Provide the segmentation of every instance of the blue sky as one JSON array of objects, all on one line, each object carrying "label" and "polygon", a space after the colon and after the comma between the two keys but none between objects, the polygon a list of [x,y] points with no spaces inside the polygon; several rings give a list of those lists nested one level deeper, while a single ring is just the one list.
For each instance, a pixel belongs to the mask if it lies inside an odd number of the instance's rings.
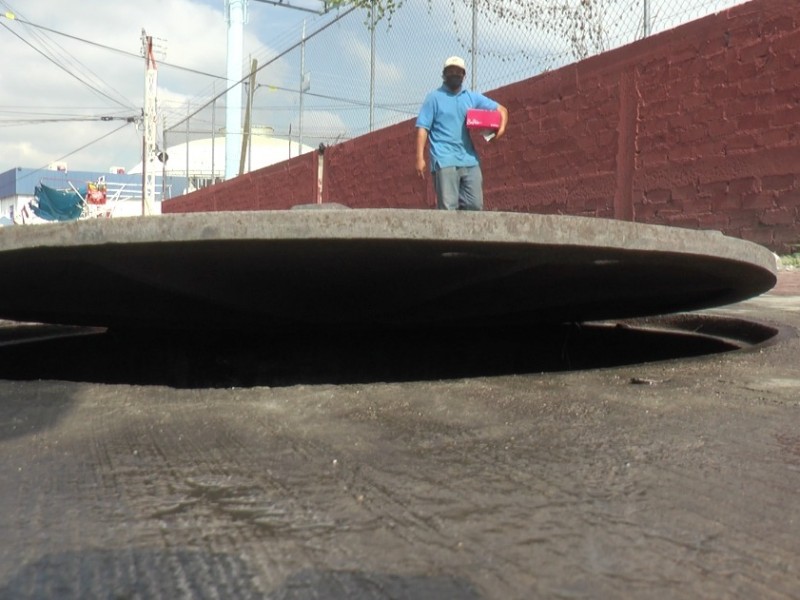
[{"label": "blue sky", "polygon": [[[5,54],[14,58],[0,63],[0,171],[19,166],[38,168],[62,158],[73,169],[105,170],[112,165],[130,168],[140,157],[140,131],[118,119],[139,114],[143,93],[143,65],[139,55],[141,30],[166,41],[166,55],[163,61],[219,77],[212,77],[162,65],[159,70],[159,106],[169,126],[203,104],[225,88],[226,27],[223,0],[139,0],[134,3],[85,0],[79,3],[61,3],[54,12],[52,0],[1,0],[2,12],[14,12],[16,20],[2,19],[0,41]],[[305,97],[304,128],[310,144],[346,139],[368,130],[368,111],[363,105],[369,101],[369,36],[362,14],[350,16],[330,28],[324,36],[307,44],[306,71],[310,73],[312,94],[348,99],[352,102],[309,96]],[[251,1],[245,35],[244,63],[254,56],[262,65],[300,40],[304,19],[309,34],[335,17],[335,13],[323,16]],[[299,49],[258,72],[257,82],[261,85],[254,100],[254,124],[272,127],[279,134],[298,131],[299,94],[276,91],[272,86],[296,89],[300,80]],[[378,73],[384,97],[389,85],[403,85],[400,79],[409,77],[390,60],[378,60]],[[434,73],[431,81],[404,85],[405,99],[409,105],[420,101],[425,89],[436,83]],[[417,107],[407,105],[393,118],[410,118]],[[97,46],[47,31],[43,27],[95,42]],[[210,128],[199,115],[190,126]],[[312,0],[292,0],[306,6],[320,5]],[[112,121],[75,120],[103,116]]]},{"label": "blue sky", "polygon": [[[131,167],[140,161],[141,132],[120,118],[139,115],[143,94],[143,61],[139,56],[141,29],[167,42],[165,62],[196,70],[192,72],[163,65],[159,70],[159,106],[169,129],[225,88],[226,27],[223,0],[139,0],[135,2],[27,0],[0,0],[0,15],[11,10],[19,19],[0,18],[0,44],[5,58],[0,67],[0,172],[18,166],[37,168],[62,159],[74,170],[106,170],[111,166]],[[378,24],[374,122],[376,128],[413,117],[426,92],[438,84],[442,60],[453,53],[469,57],[471,14],[468,0],[408,0],[390,25]],[[336,22],[306,45],[306,69],[311,78],[310,94],[304,96],[303,126],[305,143],[315,146],[361,135],[369,130],[370,35],[364,23],[367,14],[362,11]],[[534,28],[494,17],[481,21],[477,88],[483,92],[571,61],[564,42]],[[254,56],[261,66],[300,40],[304,19],[309,34],[337,17],[335,13],[323,16],[251,1],[245,34],[244,63]],[[299,134],[299,93],[280,91],[281,87],[297,90],[300,81],[299,50],[294,50],[258,72],[253,124],[273,128],[276,135]],[[665,26],[735,4],[737,0],[652,0],[654,16]],[[594,0],[624,12],[604,12],[604,28],[612,46],[626,41],[636,27],[642,0]],[[191,130],[212,128],[208,109],[191,120]],[[168,145],[179,142],[186,125],[180,124],[168,139]],[[48,32],[43,27],[97,43],[91,44]],[[315,0],[288,0],[302,6],[320,6]],[[225,118],[220,108],[214,125],[221,127]],[[495,4],[519,4],[520,0],[496,0]]]},{"label": "blue sky", "polygon": [[[112,166],[131,167],[140,160],[141,131],[119,119],[139,115],[143,93],[143,61],[139,58],[141,30],[166,41],[166,55],[159,70],[159,106],[169,128],[226,88],[226,29],[223,0],[139,0],[134,3],[85,0],[54,11],[52,0],[1,0],[0,7],[15,14],[16,20],[3,19],[0,35],[3,51],[15,58],[0,65],[0,172],[18,166],[37,168],[62,159],[73,170],[105,170]],[[304,98],[304,131],[306,144],[330,143],[369,131],[369,33],[364,23],[365,14],[360,11],[331,26],[324,34],[306,44],[306,68],[311,80],[311,94]],[[427,0],[409,1],[400,30],[379,26],[376,102],[393,105],[390,110],[378,110],[376,126],[412,117],[427,90],[437,84],[442,51],[426,59],[426,49],[412,44],[414,15]],[[308,34],[336,18],[336,12],[323,16],[253,1],[250,5],[245,34],[244,62],[257,57],[261,66],[300,40],[304,19]],[[272,127],[278,135],[299,134],[299,93],[278,91],[274,87],[299,88],[299,49],[258,71],[253,124]],[[211,129],[207,110],[191,121],[191,129]],[[95,42],[98,46],[49,32],[43,27]],[[170,63],[219,77],[213,77],[166,66]],[[111,117],[111,121],[79,121],[73,119]],[[306,6],[320,5],[312,0],[292,0]],[[216,127],[221,127],[224,114],[218,109]],[[417,71],[423,67],[427,71],[422,78]]]}]

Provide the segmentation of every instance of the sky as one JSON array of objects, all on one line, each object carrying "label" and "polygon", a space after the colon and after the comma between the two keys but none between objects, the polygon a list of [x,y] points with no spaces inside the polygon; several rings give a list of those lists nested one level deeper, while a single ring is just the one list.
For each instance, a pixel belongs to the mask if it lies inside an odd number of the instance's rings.
[{"label": "sky", "polygon": [[[19,166],[38,168],[62,160],[73,170],[103,170],[117,165],[129,169],[141,159],[141,129],[126,119],[140,116],[144,90],[144,61],[140,55],[142,29],[165,44],[166,52],[158,72],[158,107],[169,123],[176,121],[191,109],[225,89],[227,34],[223,0],[138,0],[134,2],[30,0],[0,0],[0,15],[10,12],[16,18],[0,17],[0,47],[5,58],[0,67],[0,172]],[[250,1],[244,41],[244,57],[262,56],[262,62],[300,39],[303,19],[318,20],[315,14]],[[267,84],[296,85],[294,71],[290,82],[288,67],[279,61],[270,66]],[[311,0],[295,0],[298,5],[314,7],[321,3]],[[73,36],[59,35],[44,28]]]},{"label": "sky", "polygon": [[[158,70],[158,104],[162,123],[166,123],[168,146],[185,140],[185,115],[197,113],[189,122],[193,138],[224,126],[223,98],[218,101],[215,119],[210,118],[210,101],[226,89],[226,25],[223,0],[144,0],[128,1],[0,0],[0,45],[4,58],[0,65],[0,173],[16,167],[37,168],[64,161],[70,170],[106,171],[116,165],[129,170],[141,160],[142,131],[134,121],[142,113],[145,64],[140,54],[143,29],[166,48]],[[370,36],[364,10],[342,17],[342,11],[321,15],[250,0],[245,30],[243,70],[253,57],[259,64],[253,114],[254,125],[270,128],[279,137],[303,135],[304,144],[335,143],[370,131]],[[414,117],[426,92],[438,85],[442,60],[452,54],[461,54],[470,63],[471,13],[467,0],[408,0],[391,22],[377,25],[373,99],[373,129]],[[561,41],[533,28],[491,17],[481,21],[476,88],[483,92],[574,60]],[[733,0],[648,0],[663,28],[738,3]],[[615,45],[635,36],[643,0],[595,0],[606,5],[625,8],[624,12],[606,15],[606,33]],[[301,40],[304,20],[308,35],[325,26],[326,30],[306,43],[305,68],[311,82],[300,120],[300,49],[284,52]],[[287,0],[292,5],[315,9],[323,4],[317,0]],[[494,0],[496,5],[517,0]]]}]

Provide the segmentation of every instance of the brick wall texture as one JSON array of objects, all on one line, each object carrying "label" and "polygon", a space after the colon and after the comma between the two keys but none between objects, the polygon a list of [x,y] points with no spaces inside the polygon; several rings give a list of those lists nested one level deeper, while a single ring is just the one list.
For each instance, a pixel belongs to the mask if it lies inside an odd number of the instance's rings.
[{"label": "brick wall texture", "polygon": [[[756,242],[780,253],[792,252],[800,241],[800,3],[796,0],[755,0],[575,64],[486,93],[509,108],[510,124],[506,137],[493,144],[476,138],[483,168],[486,210],[591,216],[718,231]],[[162,212],[282,209],[319,200],[360,208],[434,208],[435,200],[430,179],[421,180],[414,175],[414,119],[325,149],[324,156],[311,153],[163,203]],[[324,168],[320,187],[317,164],[321,158]],[[438,73],[430,73],[432,87],[437,85]]]}]

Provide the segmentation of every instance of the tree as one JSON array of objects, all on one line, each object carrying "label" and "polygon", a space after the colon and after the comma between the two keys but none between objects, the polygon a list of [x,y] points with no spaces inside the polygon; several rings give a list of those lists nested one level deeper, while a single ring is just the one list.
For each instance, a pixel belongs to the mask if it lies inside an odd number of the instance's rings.
[{"label": "tree", "polygon": [[[504,20],[525,29],[538,28],[556,36],[562,36],[569,41],[573,56],[578,60],[607,49],[606,34],[603,19],[611,0],[453,0],[471,6],[477,1],[477,10],[486,17]],[[375,23],[385,18],[390,22],[393,15],[402,8],[405,0],[327,0],[326,5],[331,8],[350,6],[375,10]],[[431,8],[433,0],[428,0],[428,4]],[[372,22],[368,19],[367,26]]]},{"label": "tree", "polygon": [[[369,27],[372,22],[377,23],[385,18],[390,22],[394,13],[402,7],[404,0],[325,0],[326,7],[330,9],[340,8],[346,6],[350,6],[369,10],[374,8],[375,12],[375,16],[374,21],[367,19],[366,23]],[[428,0],[429,6],[433,0]]]}]

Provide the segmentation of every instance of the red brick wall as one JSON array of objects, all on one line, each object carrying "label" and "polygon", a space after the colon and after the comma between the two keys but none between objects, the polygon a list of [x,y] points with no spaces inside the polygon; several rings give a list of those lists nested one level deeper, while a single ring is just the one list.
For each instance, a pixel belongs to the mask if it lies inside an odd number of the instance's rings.
[{"label": "red brick wall", "polygon": [[413,119],[372,133],[329,148],[324,153],[325,162],[323,188],[323,200],[341,203],[354,208],[433,208],[436,204],[435,196],[429,179],[425,182],[415,175],[415,150],[414,143],[416,132]]},{"label": "red brick wall", "polygon": [[[800,4],[797,0],[756,0],[563,68],[488,93],[511,111],[507,137],[492,145],[476,139],[482,155],[486,209],[495,210],[586,215],[694,228],[708,228],[758,242],[778,252],[789,252],[800,240]],[[432,207],[436,204],[429,180],[422,182],[414,174],[414,129],[412,120],[326,149],[323,199],[357,207]],[[310,201],[316,195],[316,161],[305,156],[163,204],[164,212],[250,208],[283,208]],[[266,201],[259,192],[268,191]]]},{"label": "red brick wall", "polygon": [[317,153],[309,153],[299,157],[258,170],[180,197],[173,198],[162,203],[162,213],[251,210],[267,210],[284,209],[299,204],[315,203],[317,199]]}]

